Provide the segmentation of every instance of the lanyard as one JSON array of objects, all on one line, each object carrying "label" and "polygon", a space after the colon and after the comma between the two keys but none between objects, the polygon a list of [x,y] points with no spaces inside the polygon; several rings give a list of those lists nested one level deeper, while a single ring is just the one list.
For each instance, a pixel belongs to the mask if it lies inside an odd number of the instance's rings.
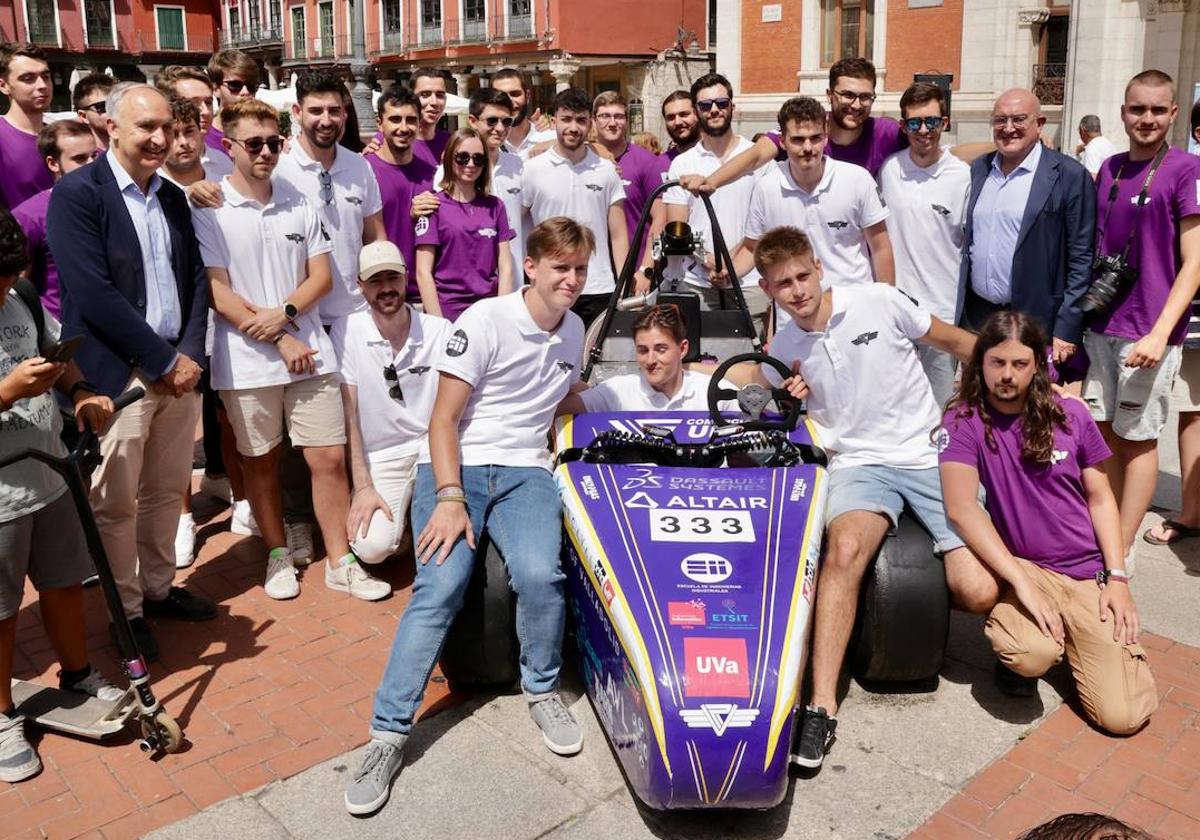
[{"label": "lanyard", "polygon": [[[1135,203],[1136,207],[1135,214],[1142,208],[1148,199],[1151,185],[1157,171],[1164,159],[1169,149],[1169,144],[1164,142],[1160,147],[1154,158]],[[1128,157],[1120,166],[1109,191],[1106,203],[1106,208],[1098,242],[1103,243],[1104,235],[1113,206],[1118,196],[1120,181],[1128,161]],[[1122,257],[1127,257],[1131,250],[1136,234],[1137,229],[1134,225],[1122,251]]]}]

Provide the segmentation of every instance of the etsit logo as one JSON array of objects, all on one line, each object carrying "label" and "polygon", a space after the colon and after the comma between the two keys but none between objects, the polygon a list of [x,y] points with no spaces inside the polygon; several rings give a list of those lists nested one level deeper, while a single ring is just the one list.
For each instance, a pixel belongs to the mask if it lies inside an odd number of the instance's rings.
[{"label": "etsit logo", "polygon": [[747,647],[744,639],[726,639],[695,637],[688,637],[683,640],[686,665],[686,679],[685,694],[689,697],[706,697],[749,698],[749,678],[747,664]]}]

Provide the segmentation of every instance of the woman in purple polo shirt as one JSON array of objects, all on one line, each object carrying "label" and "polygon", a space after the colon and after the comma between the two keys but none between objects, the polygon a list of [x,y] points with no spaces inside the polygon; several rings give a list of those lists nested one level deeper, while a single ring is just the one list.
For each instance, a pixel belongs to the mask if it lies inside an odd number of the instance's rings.
[{"label": "woman in purple polo shirt", "polygon": [[425,312],[454,320],[477,300],[510,292],[516,289],[508,243],[515,235],[508,223],[504,206],[500,198],[489,194],[490,167],[482,136],[473,129],[464,127],[451,136],[442,155],[443,178],[437,186],[438,210],[416,221],[416,276]]}]

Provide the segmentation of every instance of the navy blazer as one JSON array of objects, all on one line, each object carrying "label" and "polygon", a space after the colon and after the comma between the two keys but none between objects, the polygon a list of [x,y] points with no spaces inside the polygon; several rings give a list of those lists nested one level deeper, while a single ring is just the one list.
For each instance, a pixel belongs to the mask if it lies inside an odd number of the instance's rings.
[{"label": "navy blazer", "polygon": [[85,377],[103,393],[114,397],[125,388],[135,367],[148,379],[157,380],[171,369],[178,352],[203,365],[208,306],[208,285],[185,194],[175,185],[164,180],[157,193],[170,232],[172,260],[181,313],[181,333],[174,343],[160,338],[146,322],[146,285],[139,239],[106,155],[62,178],[52,191],[47,218],[47,239],[58,270],[62,292],[63,335],[88,337],[74,358]]},{"label": "navy blazer", "polygon": [[[1011,300],[1012,308],[1036,317],[1053,336],[1077,344],[1082,340],[1084,315],[1079,309],[1079,302],[1091,282],[1096,216],[1096,197],[1093,179],[1081,164],[1051,149],[1043,147],[1023,217],[1013,258]],[[972,300],[981,301],[972,291],[970,250],[973,240],[973,217],[975,206],[998,151],[975,159],[971,167],[971,185],[959,286],[965,290],[969,312]]]}]

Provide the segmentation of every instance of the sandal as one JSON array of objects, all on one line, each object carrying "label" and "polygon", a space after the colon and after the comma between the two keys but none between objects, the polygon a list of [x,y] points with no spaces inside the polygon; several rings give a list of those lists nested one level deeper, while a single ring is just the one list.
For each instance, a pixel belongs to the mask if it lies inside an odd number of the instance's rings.
[{"label": "sandal", "polygon": [[1164,519],[1160,527],[1176,532],[1174,536],[1165,540],[1155,536],[1152,528],[1146,530],[1142,536],[1143,540],[1151,545],[1162,546],[1169,546],[1182,540],[1200,537],[1200,527],[1187,526],[1171,519]]}]

